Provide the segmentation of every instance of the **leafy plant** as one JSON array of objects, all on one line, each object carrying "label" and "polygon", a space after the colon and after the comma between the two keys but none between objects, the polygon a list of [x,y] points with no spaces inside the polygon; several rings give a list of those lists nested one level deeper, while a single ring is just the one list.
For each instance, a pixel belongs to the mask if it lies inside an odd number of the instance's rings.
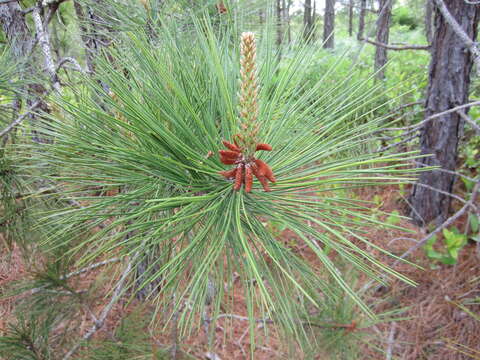
[{"label": "leafy plant", "polygon": [[467,244],[467,235],[460,233],[456,227],[453,227],[451,230],[447,229],[443,229],[443,239],[444,251],[437,251],[434,249],[434,245],[437,241],[436,235],[432,236],[427,242],[424,247],[427,256],[431,259],[437,260],[444,264],[452,265],[457,263],[459,251]]},{"label": "leafy plant", "polygon": [[411,10],[407,7],[401,6],[403,7],[398,7],[394,9],[393,14],[393,22],[399,25],[408,26],[409,29],[412,30],[416,29],[418,25],[417,19],[413,16]]}]

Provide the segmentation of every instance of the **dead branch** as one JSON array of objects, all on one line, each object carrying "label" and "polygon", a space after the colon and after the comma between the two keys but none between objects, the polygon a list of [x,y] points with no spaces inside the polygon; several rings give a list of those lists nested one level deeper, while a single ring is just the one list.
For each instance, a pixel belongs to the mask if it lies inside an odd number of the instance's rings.
[{"label": "dead branch", "polygon": [[409,45],[399,46],[386,44],[379,42],[366,38],[365,37],[364,41],[373,45],[391,50],[401,51],[404,50],[424,50],[428,51],[430,50],[430,46],[424,45]]},{"label": "dead branch", "polygon": [[[390,149],[401,145],[409,142],[419,137],[419,136],[420,135],[416,134],[412,136],[411,136],[396,143],[388,145],[378,149],[377,152],[384,152]],[[391,137],[394,138],[396,137]]]},{"label": "dead branch", "polygon": [[402,131],[409,130],[422,127],[425,124],[430,121],[440,117],[447,114],[454,112],[458,112],[459,110],[467,108],[472,106],[476,106],[480,105],[480,101],[474,101],[469,103],[461,105],[455,107],[439,113],[430,116],[418,123],[410,126],[394,128],[386,128],[381,130],[384,131]]},{"label": "dead branch", "polygon": [[33,104],[26,111],[4,129],[0,132],[0,138],[1,138],[9,133],[18,125],[33,111],[39,106],[42,104],[42,100],[38,100]]},{"label": "dead branch", "polygon": [[[435,171],[438,171],[451,174],[456,176],[464,178],[474,183],[477,181],[476,179],[472,178],[458,172],[453,171],[441,168],[436,168]],[[429,167],[429,165],[413,160],[411,161],[416,165],[418,165],[424,167]]]},{"label": "dead branch", "polygon": [[424,104],[425,100],[423,99],[421,100],[409,103],[403,104],[399,106],[391,111],[390,112],[390,113],[394,113],[398,112],[403,109],[408,107],[412,107],[412,106]]},{"label": "dead branch", "polygon": [[[459,201],[464,204],[468,203],[466,202],[468,201],[459,196],[436,188],[428,185],[419,183],[415,183],[415,186],[418,186],[423,187],[441,194],[455,199]],[[472,204],[469,206],[473,208],[471,209],[477,210],[477,207],[473,204]],[[438,170],[435,168],[431,170],[434,171]]]},{"label": "dead branch", "polygon": [[92,326],[84,335],[81,341],[77,342],[71,349],[63,358],[63,360],[68,360],[80,347],[83,342],[87,341],[103,326],[106,319],[115,304],[119,299],[123,292],[124,287],[126,280],[132,269],[132,265],[140,253],[138,251],[132,258],[128,264],[116,286],[113,294],[110,301],[104,308],[97,319]]},{"label": "dead branch", "polygon": [[58,92],[60,92],[61,87],[59,79],[56,70],[51,52],[51,49],[48,35],[45,30],[44,25],[41,18],[40,13],[41,8],[37,6],[33,9],[32,16],[34,21],[36,33],[44,56],[45,65],[54,89]]},{"label": "dead branch", "polygon": [[[443,1],[444,0],[433,0],[433,1],[445,19],[447,23],[451,26],[453,30],[457,35],[465,44],[472,54],[476,65],[477,73],[480,77],[480,50],[477,45],[465,32],[455,19],[451,14]],[[473,3],[468,3],[474,5],[479,4],[477,2]]]},{"label": "dead branch", "polygon": [[117,262],[121,260],[121,259],[117,257],[115,258],[114,258],[99,262],[86,267],[76,271],[71,272],[61,277],[62,280],[70,278],[70,277],[79,275],[97,268],[111,263]]},{"label": "dead branch", "polygon": [[392,354],[393,350],[395,333],[397,324],[396,322],[393,322],[390,328],[390,330],[388,340],[388,346],[386,354],[386,360],[391,360],[392,358]]},{"label": "dead branch", "polygon": [[478,211],[474,204],[476,200],[477,195],[480,189],[480,180],[477,180],[472,192],[470,200],[465,203],[463,207],[434,230],[422,239],[416,244],[399,257],[399,259],[394,262],[392,266],[394,266],[414,252],[414,251],[418,249],[424,245],[435,235],[444,229],[451,225],[460,217],[466,213],[469,208],[472,208]]},{"label": "dead branch", "polygon": [[[102,266],[112,263],[117,262],[121,260],[120,258],[113,258],[108,260],[107,260],[92,264],[92,265],[86,267],[79,270],[74,271],[60,277],[61,280],[65,280],[71,277],[76,276],[81,274],[95,269]],[[34,294],[40,291],[46,287],[46,285],[31,290],[31,294]]]},{"label": "dead branch", "polygon": [[[296,320],[303,325],[308,326],[327,329],[345,329],[350,332],[355,330],[357,326],[355,320],[348,324],[342,324],[326,322],[324,323],[317,323],[308,321]],[[247,317],[234,314],[219,314],[215,319],[217,320],[221,318],[229,318],[243,321],[247,321],[251,320]],[[263,318],[261,319],[255,319],[255,323],[266,324],[274,324],[274,321],[268,318]],[[211,322],[211,319],[207,320]]]},{"label": "dead branch", "polygon": [[474,130],[478,136],[479,134],[480,136],[480,126],[478,125],[469,117],[462,111],[458,111],[458,113],[463,119],[465,121],[470,125],[471,125]]},{"label": "dead branch", "polygon": [[83,74],[89,73],[89,71],[87,70],[82,69],[80,65],[77,60],[71,57],[63,57],[58,63],[56,69],[57,74],[58,72],[65,64],[70,63],[72,64],[75,70]]}]

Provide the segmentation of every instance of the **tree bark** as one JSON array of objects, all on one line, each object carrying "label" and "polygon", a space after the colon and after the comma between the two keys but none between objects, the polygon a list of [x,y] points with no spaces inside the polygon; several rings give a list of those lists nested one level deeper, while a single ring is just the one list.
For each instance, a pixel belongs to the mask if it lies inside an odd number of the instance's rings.
[{"label": "tree bark", "polygon": [[324,40],[323,48],[334,48],[334,39],[335,17],[335,0],[326,0],[325,4],[324,23],[323,42]]},{"label": "tree bark", "polygon": [[[389,32],[391,17],[392,4],[393,0],[380,0],[379,16],[377,20],[376,27],[377,25],[376,34],[376,42],[385,44],[389,44]],[[387,53],[387,49],[384,47],[377,46],[375,53],[375,60],[374,69],[376,73],[376,78],[382,81],[385,77],[385,66],[388,60]]]},{"label": "tree bark", "polygon": [[312,0],[305,0],[304,7],[304,25],[303,36],[305,41],[311,41],[311,40],[313,36],[313,27],[312,6]]},{"label": "tree bark", "polygon": [[[429,71],[429,83],[427,92],[425,117],[447,110],[467,102],[470,82],[470,75],[473,63],[473,58],[471,53],[435,6],[435,26],[432,42],[432,53]],[[438,166],[445,170],[454,171],[456,167],[458,145],[463,129],[463,121],[459,113],[453,112],[425,124],[421,132],[421,153],[433,155],[422,160],[423,166]],[[411,216],[416,224],[425,225],[434,220],[439,224],[443,223],[448,217],[450,207],[451,197],[424,187],[423,185],[448,193],[452,192],[455,176],[449,173],[437,171],[429,171],[421,174],[417,183],[412,190],[411,199],[412,211]],[[452,15],[467,35],[475,42],[477,34],[477,28],[480,16],[480,7],[457,0],[445,0],[445,4]]]},{"label": "tree bark", "polygon": [[348,32],[350,37],[352,37],[353,33],[353,12],[354,0],[349,0],[348,21],[349,19],[348,26]]},{"label": "tree bark", "polygon": [[433,13],[433,4],[431,0],[426,0],[425,5],[425,20],[424,18],[425,25],[424,23],[425,28],[425,32],[427,39],[428,43],[431,44],[433,35],[432,31],[433,23],[432,25]]},{"label": "tree bark", "polygon": [[0,4],[0,22],[5,33],[8,42],[11,46],[14,55],[18,60],[28,55],[32,45],[32,37],[25,21],[25,17],[20,6],[17,2],[9,2],[11,3]]},{"label": "tree bark", "polygon": [[359,19],[358,31],[357,36],[357,40],[361,41],[364,39],[365,25],[366,6],[367,2],[366,0],[360,0],[360,4],[361,4],[360,8]]}]

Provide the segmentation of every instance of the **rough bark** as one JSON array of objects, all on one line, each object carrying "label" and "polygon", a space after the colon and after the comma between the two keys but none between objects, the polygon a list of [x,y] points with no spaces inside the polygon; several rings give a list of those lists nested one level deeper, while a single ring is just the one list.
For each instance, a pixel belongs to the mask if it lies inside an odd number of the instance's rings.
[{"label": "rough bark", "polygon": [[366,6],[367,2],[366,0],[360,0],[360,6],[359,21],[357,37],[358,40],[361,41],[364,39],[365,25]]},{"label": "rough bark", "polygon": [[[389,30],[390,26],[392,5],[393,1],[391,0],[380,0],[380,6],[379,10],[380,10],[376,25],[376,42],[385,44],[389,44]],[[376,78],[381,80],[385,78],[385,66],[388,60],[387,53],[387,49],[384,47],[377,46],[375,53],[375,60],[374,67],[376,74]]]},{"label": "rough bark", "polygon": [[11,46],[14,55],[18,60],[28,55],[32,45],[32,37],[26,23],[24,15],[21,8],[17,2],[12,2],[4,4],[0,4],[0,22],[5,33],[8,42]]},{"label": "rough bark", "polygon": [[335,17],[335,0],[326,0],[325,4],[324,23],[323,39],[324,43],[323,44],[323,48],[334,48],[334,39]]},{"label": "rough bark", "polygon": [[303,32],[303,36],[305,41],[309,41],[312,39],[313,35],[313,27],[312,4],[312,0],[305,0],[304,7],[304,21],[303,25],[304,27]]},{"label": "rough bark", "polygon": [[348,32],[350,37],[352,37],[353,33],[353,14],[354,0],[349,0],[348,19],[349,20],[348,25]]},{"label": "rough bark", "polygon": [[425,33],[427,40],[429,44],[432,42],[433,33],[432,29],[433,25],[432,23],[433,17],[433,4],[431,0],[426,0],[425,5],[425,20],[424,18]]},{"label": "rough bark", "polygon": [[[437,8],[435,8],[435,26],[432,42],[432,53],[429,71],[429,83],[427,92],[425,117],[428,117],[467,102],[473,58],[466,45],[448,23]],[[452,112],[425,124],[421,132],[421,153],[433,155],[421,160],[424,166],[438,166],[445,170],[454,171],[456,167],[458,145],[463,129],[463,121],[459,113]],[[418,225],[425,225],[434,220],[440,225],[448,216],[450,208],[451,197],[432,190],[421,185],[425,185],[448,193],[452,193],[455,177],[452,173],[437,171],[429,171],[421,174],[416,185],[412,190],[411,199],[412,211],[411,216]],[[475,42],[477,34],[477,28],[480,17],[480,6],[475,6],[464,1],[452,0],[446,0],[445,3],[449,11],[467,35]]]}]

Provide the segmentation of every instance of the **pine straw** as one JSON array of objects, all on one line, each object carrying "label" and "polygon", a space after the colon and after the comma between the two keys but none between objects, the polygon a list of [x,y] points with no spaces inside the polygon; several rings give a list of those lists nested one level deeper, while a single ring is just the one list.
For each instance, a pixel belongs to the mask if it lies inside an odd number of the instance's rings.
[{"label": "pine straw", "polygon": [[7,285],[13,281],[17,281],[24,277],[26,273],[24,262],[19,248],[14,244],[11,252],[7,252],[3,244],[3,240],[0,233],[0,336],[3,335],[9,323],[10,323],[14,320],[13,313],[15,305],[15,298],[6,298],[2,299],[7,288]]},{"label": "pine straw", "polygon": [[[467,358],[448,343],[458,343],[473,349],[480,350],[480,323],[454,304],[455,301],[461,303],[467,299],[480,295],[479,283],[470,281],[480,275],[479,259],[475,255],[474,246],[468,246],[463,250],[459,262],[456,266],[443,265],[437,269],[430,269],[431,262],[421,254],[421,250],[415,254],[420,263],[426,267],[425,271],[418,270],[409,272],[409,277],[418,283],[418,287],[413,287],[396,282],[385,292],[380,290],[377,296],[383,298],[390,298],[389,305],[384,304],[376,310],[387,310],[396,306],[409,307],[405,315],[411,319],[399,322],[396,330],[395,343],[392,354],[406,360],[420,359],[439,360],[458,360]],[[479,314],[480,306],[469,306],[469,310]],[[384,335],[389,331],[389,327],[383,326]]]},{"label": "pine straw", "polygon": [[[443,265],[427,258],[423,249],[419,249],[408,258],[425,269],[418,269],[401,263],[394,268],[419,284],[415,288],[395,280],[390,287],[377,289],[371,300],[384,300],[375,310],[378,312],[401,307],[409,307],[404,315],[408,320],[398,322],[396,328],[391,349],[393,358],[399,358],[403,360],[443,360],[480,359],[480,321],[474,319],[455,304],[480,296],[480,281],[471,281],[480,277],[480,260],[476,252],[474,244],[469,244],[460,253],[457,265]],[[368,235],[371,241],[397,255],[402,254],[416,243],[404,239],[405,235],[395,231],[378,230]],[[381,210],[391,211],[399,208],[398,198],[393,188],[382,194],[385,203]],[[417,232],[406,236],[418,240],[426,235],[408,221],[401,221],[400,226]],[[457,350],[462,348],[453,344],[459,344],[478,352],[476,357],[468,356]],[[378,327],[386,340],[390,331],[390,325],[386,324]],[[376,253],[377,258],[382,258],[386,264],[393,264],[394,260]],[[368,354],[365,358],[374,359],[385,359],[385,355]],[[480,314],[480,305],[471,306],[467,308],[474,313]],[[462,218],[456,224],[461,230],[466,219]],[[388,344],[384,344],[387,352]]]}]

